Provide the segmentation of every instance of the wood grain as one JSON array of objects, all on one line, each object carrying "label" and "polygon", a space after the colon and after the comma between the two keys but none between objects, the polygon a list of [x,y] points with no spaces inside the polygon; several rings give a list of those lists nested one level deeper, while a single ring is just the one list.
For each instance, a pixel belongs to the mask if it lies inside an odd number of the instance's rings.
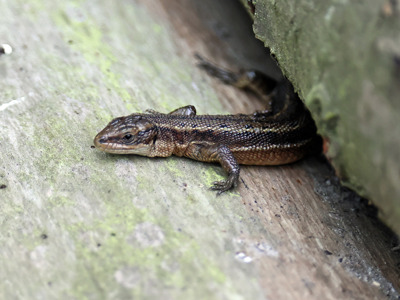
[{"label": "wood grain", "polygon": [[90,147],[94,136],[113,117],[151,108],[166,112],[183,105],[194,104],[200,113],[250,112],[263,105],[250,95],[219,83],[196,68],[193,54],[197,52],[221,65],[234,69],[258,67],[279,77],[264,48],[252,39],[251,23],[241,6],[230,1],[100,1],[70,2],[34,1],[27,3],[19,0],[0,4],[3,18],[0,28],[2,43],[10,44],[15,51],[10,55],[0,57],[0,140],[0,193],[0,271],[0,299],[320,299],[396,299],[399,295],[399,252],[391,251],[397,240],[376,218],[374,210],[361,198],[341,186],[323,157],[311,158],[296,164],[280,167],[242,167],[239,189],[218,197],[207,189],[210,184],[224,175],[219,166],[178,158],[160,159],[102,154]]}]

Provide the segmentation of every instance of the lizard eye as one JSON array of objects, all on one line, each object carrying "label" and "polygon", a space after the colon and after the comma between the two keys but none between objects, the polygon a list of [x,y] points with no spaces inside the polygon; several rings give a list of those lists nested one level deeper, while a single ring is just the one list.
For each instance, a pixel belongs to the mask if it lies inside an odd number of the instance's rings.
[{"label": "lizard eye", "polygon": [[128,134],[124,135],[123,139],[126,141],[128,141],[132,139],[133,135],[131,134]]}]

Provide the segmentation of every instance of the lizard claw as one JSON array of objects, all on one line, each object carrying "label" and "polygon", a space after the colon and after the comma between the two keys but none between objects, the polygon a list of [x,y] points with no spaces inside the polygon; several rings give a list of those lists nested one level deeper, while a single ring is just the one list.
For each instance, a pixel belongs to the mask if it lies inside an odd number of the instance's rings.
[{"label": "lizard claw", "polygon": [[233,188],[237,185],[238,177],[234,176],[229,176],[227,180],[217,181],[213,182],[212,186],[209,188],[212,190],[216,190],[217,192],[218,190],[217,195],[219,195]]}]

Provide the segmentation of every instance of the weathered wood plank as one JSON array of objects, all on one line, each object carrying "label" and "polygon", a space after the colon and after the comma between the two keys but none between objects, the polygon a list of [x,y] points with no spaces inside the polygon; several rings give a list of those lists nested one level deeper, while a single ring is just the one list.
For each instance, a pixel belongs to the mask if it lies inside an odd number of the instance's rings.
[{"label": "weathered wood plank", "polygon": [[106,155],[90,148],[94,136],[112,117],[150,108],[167,111],[186,104],[195,104],[201,113],[248,112],[261,105],[248,95],[216,82],[195,67],[193,53],[197,51],[223,65],[254,67],[264,61],[263,51],[235,37],[250,31],[239,7],[218,1],[162,1],[85,1],[56,2],[52,1],[22,1],[0,2],[3,19],[0,28],[2,43],[13,45],[14,51],[10,56],[0,56],[0,160],[0,186],[0,219],[2,231],[0,241],[0,298],[5,299],[105,299],[288,299],[387,298],[397,298],[399,256],[390,250],[393,236],[368,215],[368,207],[358,202],[356,196],[340,187],[324,161],[314,158],[290,166],[271,168],[243,167],[242,182],[238,190],[218,197],[206,188],[223,174],[219,167],[178,158],[158,159]]}]

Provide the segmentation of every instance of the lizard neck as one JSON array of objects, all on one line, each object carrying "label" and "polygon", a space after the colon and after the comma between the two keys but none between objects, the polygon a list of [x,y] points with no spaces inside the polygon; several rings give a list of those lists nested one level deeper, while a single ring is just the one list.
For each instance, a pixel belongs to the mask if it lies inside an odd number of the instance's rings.
[{"label": "lizard neck", "polygon": [[179,156],[183,156],[189,144],[187,133],[184,128],[180,128],[174,121],[176,118],[167,115],[163,115],[163,118],[156,118],[155,122],[157,129],[157,138],[153,146],[152,152],[152,156],[167,157],[173,155]]}]

